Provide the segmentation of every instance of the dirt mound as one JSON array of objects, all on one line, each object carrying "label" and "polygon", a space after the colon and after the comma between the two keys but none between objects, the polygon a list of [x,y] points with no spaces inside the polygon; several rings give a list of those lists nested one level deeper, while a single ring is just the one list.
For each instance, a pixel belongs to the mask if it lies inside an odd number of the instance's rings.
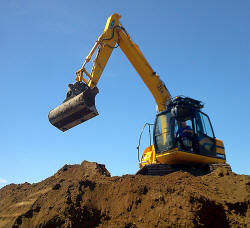
[{"label": "dirt mound", "polygon": [[47,228],[62,227],[81,227],[85,228],[106,227],[142,228],[147,227],[249,227],[250,221],[250,177],[245,175],[238,175],[220,168],[207,175],[196,177],[184,172],[177,172],[161,177],[157,176],[127,175],[120,177],[111,177],[105,166],[96,163],[84,161],[81,165],[65,165],[54,175],[39,183],[33,184],[26,183],[18,185],[12,184],[0,189],[0,227],[26,228],[33,227]]}]

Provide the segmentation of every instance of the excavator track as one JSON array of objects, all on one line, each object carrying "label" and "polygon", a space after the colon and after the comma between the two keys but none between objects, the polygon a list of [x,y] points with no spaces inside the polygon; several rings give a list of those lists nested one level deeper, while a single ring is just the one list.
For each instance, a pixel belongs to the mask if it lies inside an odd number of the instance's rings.
[{"label": "excavator track", "polygon": [[231,166],[227,163],[215,163],[213,164],[209,164],[209,168],[210,172],[211,172],[218,168],[223,168],[231,172],[232,172]]},{"label": "excavator track", "polygon": [[181,171],[187,172],[195,176],[201,176],[210,173],[216,169],[220,167],[226,168],[228,171],[232,171],[230,166],[226,163],[220,163],[218,164],[214,164],[200,165],[196,164],[188,165],[178,165],[160,164],[156,164],[146,165],[139,170],[137,171],[136,175],[143,175],[158,176],[162,176],[167,175],[174,172]]}]

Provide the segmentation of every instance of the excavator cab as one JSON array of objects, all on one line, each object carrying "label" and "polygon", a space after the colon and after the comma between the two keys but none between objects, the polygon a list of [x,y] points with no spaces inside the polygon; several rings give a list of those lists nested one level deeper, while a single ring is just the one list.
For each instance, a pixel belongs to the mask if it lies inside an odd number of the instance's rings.
[{"label": "excavator cab", "polygon": [[[215,137],[213,129],[208,115],[201,111],[203,105],[201,102],[188,97],[177,97],[171,101],[166,110],[159,113],[156,116],[153,135],[154,144],[149,146],[143,153],[139,162],[140,171],[138,170],[137,174],[151,175],[163,175],[180,170],[192,171],[194,168],[200,172],[206,173],[214,167],[222,166],[231,169],[229,165],[226,164],[226,157],[223,142]],[[179,134],[179,130],[183,123],[187,126],[189,126],[189,134]]]},{"label": "excavator cab", "polygon": [[63,132],[94,117],[98,115],[98,112],[95,106],[95,97],[98,92],[97,86],[92,89],[86,84],[81,81],[76,82],[76,83],[68,85],[68,90],[66,96],[66,98],[61,105],[50,111],[48,116],[50,123],[56,127]]},{"label": "excavator cab", "polygon": [[[170,151],[175,148],[179,148],[177,150],[200,154],[207,156],[216,156],[216,141],[213,129],[209,117],[200,110],[203,108],[203,104],[199,101],[186,97],[176,97],[169,106],[167,110],[158,114],[156,118],[154,134],[154,141],[156,153],[161,153],[166,151]],[[188,134],[182,135],[178,134],[178,129],[180,129],[183,123],[191,129]]]}]

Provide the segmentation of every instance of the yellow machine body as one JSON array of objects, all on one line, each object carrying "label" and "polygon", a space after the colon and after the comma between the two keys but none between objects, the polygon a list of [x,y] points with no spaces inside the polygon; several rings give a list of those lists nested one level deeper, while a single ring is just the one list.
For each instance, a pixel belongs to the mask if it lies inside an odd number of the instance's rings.
[{"label": "yellow machine body", "polygon": [[[159,153],[159,154],[156,153],[154,145],[151,145],[145,149],[141,157],[139,164],[139,168],[141,168],[146,165],[157,164],[171,164],[169,165],[178,164],[205,164],[222,163],[226,163],[226,161],[227,160],[214,157],[201,155],[199,154],[181,150],[177,148],[172,149],[168,151]],[[216,153],[219,154],[224,154],[225,156],[225,152],[224,145],[222,141],[218,139],[216,139]]]},{"label": "yellow machine body", "polygon": [[[137,44],[134,43],[125,29],[121,24],[119,20],[122,17],[116,13],[109,17],[103,32],[99,37],[95,43],[89,54],[86,58],[81,68],[76,73],[76,82],[68,92],[67,97],[63,104],[50,111],[49,116],[49,120],[54,126],[63,131],[65,131],[99,114],[98,113],[95,104],[95,97],[98,92],[97,85],[112,52],[116,47],[120,47],[123,52],[135,69],[140,77],[151,93],[157,105],[157,114],[166,111],[171,103],[171,96],[165,85],[160,78],[152,68],[140,50]],[[207,156],[203,154],[199,154],[199,151],[183,151],[176,147],[165,151],[158,151],[155,149],[155,145],[150,145],[143,153],[139,163],[140,168],[141,167],[154,164],[175,164],[198,163],[202,164],[211,163],[223,163],[226,161],[215,156],[216,157]],[[216,152],[222,156],[225,154],[224,147],[222,141],[216,139]],[[90,74],[85,68],[85,66],[90,60],[95,52],[97,53],[92,65]],[[168,131],[168,125],[164,116],[159,122],[161,122],[161,132]],[[162,137],[162,142],[165,143],[167,138]],[[205,140],[203,145],[209,144]],[[78,89],[79,82],[81,88]]]}]

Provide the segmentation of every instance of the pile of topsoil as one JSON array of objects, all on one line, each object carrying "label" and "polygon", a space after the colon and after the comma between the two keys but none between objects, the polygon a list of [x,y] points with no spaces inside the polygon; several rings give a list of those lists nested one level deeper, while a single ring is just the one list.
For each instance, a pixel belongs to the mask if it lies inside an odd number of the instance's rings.
[{"label": "pile of topsoil", "polygon": [[120,177],[111,177],[105,166],[96,163],[84,161],[81,165],[65,165],[54,175],[39,183],[33,184],[26,183],[22,184],[11,184],[0,189],[0,228],[10,227],[41,228],[69,227],[82,228],[105,227],[143,228],[160,227],[250,227],[250,176],[235,174],[220,167],[211,173],[203,176],[194,176],[185,172],[177,172],[164,176],[125,175]]}]

